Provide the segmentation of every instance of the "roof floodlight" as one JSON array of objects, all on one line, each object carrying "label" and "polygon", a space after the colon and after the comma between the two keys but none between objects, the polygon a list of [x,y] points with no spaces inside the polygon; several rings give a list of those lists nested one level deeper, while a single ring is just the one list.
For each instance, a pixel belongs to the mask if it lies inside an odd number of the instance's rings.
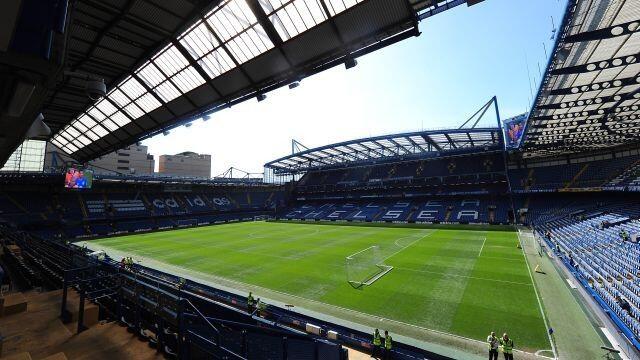
[{"label": "roof floodlight", "polygon": [[346,69],[350,69],[354,67],[358,64],[356,59],[355,59],[351,57],[347,57],[345,60],[345,67]]},{"label": "roof floodlight", "polygon": [[557,52],[557,58],[559,62],[564,62],[567,58],[570,52],[570,50],[566,48],[562,47]]}]

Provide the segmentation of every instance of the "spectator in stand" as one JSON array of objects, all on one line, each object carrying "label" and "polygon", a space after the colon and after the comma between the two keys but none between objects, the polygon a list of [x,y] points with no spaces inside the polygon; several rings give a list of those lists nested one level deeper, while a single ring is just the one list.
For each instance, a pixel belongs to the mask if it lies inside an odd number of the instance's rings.
[{"label": "spectator in stand", "polygon": [[624,242],[629,241],[629,236],[628,232],[624,229],[621,229],[619,233],[619,237],[620,236],[622,241]]},{"label": "spectator in stand", "polygon": [[616,299],[617,302],[620,307],[628,313],[631,314],[631,306],[629,302],[625,299],[619,296],[617,296]]},{"label": "spectator in stand", "polygon": [[572,254],[573,253],[569,253],[569,262],[571,266],[576,266],[576,262],[575,264]]}]

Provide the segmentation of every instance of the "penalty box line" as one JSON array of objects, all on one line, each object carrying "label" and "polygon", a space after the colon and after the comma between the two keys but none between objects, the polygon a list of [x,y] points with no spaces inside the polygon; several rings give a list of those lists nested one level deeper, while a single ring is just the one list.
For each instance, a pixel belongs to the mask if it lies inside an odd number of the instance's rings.
[{"label": "penalty box line", "polygon": [[396,255],[409,247],[413,245],[419,241],[429,236],[438,231],[437,229],[426,234],[410,243],[393,253],[382,260],[382,262],[383,262]]},{"label": "penalty box line", "polygon": [[355,256],[368,250],[377,246],[374,245],[369,247],[368,247],[364,249],[350,255],[345,258],[347,259],[351,259]]}]

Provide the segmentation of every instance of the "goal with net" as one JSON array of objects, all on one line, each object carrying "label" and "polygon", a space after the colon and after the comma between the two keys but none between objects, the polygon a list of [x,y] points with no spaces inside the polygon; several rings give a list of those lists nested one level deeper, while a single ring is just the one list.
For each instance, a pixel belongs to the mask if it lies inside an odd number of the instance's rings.
[{"label": "goal with net", "polygon": [[267,215],[256,215],[258,216],[254,216],[254,221],[266,221],[270,219],[271,218]]},{"label": "goal with net", "polygon": [[374,245],[346,257],[345,262],[346,266],[347,278],[349,284],[355,288],[360,288],[364,286],[369,286],[393,269],[393,266],[385,265],[379,246]]}]

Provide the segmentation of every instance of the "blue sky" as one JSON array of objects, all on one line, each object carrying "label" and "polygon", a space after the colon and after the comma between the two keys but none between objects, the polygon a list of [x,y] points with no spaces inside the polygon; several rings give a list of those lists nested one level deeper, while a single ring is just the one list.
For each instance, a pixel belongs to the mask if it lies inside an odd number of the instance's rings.
[{"label": "blue sky", "polygon": [[[263,103],[252,100],[214,114],[207,123],[197,119],[191,127],[172,130],[169,136],[158,136],[144,141],[153,155],[170,154],[188,150],[213,155],[212,176],[216,176],[231,166],[253,172],[262,172],[263,163],[288,154],[291,149],[291,138],[311,147],[367,136],[418,130],[457,127],[495,94],[498,98],[502,119],[527,111],[547,62],[543,42],[549,54],[552,48],[552,16],[557,27],[565,10],[566,0],[487,0],[471,8],[463,5],[420,22],[421,35],[391,46],[358,59],[358,66],[349,70],[338,67],[302,81],[301,86],[293,90],[286,88],[269,93]],[[495,126],[495,117],[487,117],[481,124]],[[527,73],[527,62],[531,81]]]}]

